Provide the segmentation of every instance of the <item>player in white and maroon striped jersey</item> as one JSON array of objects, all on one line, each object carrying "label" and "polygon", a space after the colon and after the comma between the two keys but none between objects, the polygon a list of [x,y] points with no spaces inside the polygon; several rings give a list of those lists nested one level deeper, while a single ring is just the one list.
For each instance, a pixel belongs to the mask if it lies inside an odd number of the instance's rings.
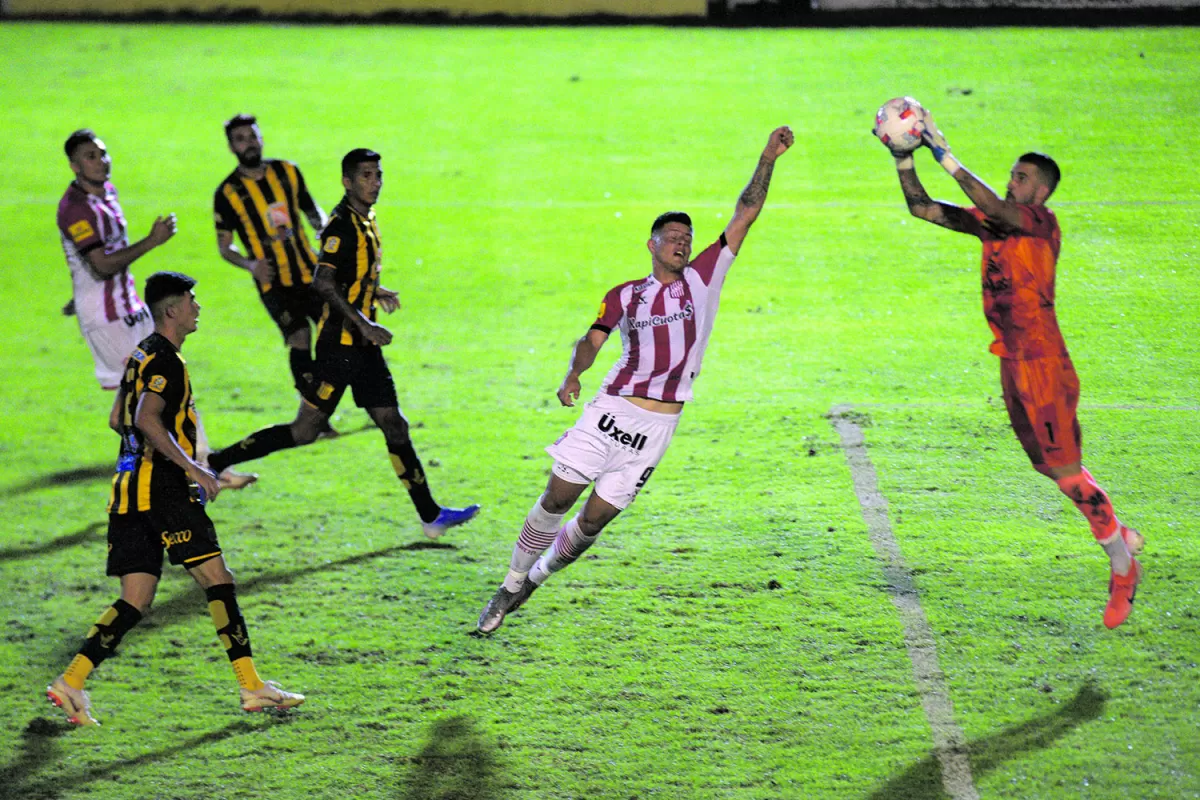
[{"label": "player in white and maroon striped jersey", "polygon": [[64,148],[75,177],[58,205],[57,221],[73,285],[73,306],[83,335],[93,354],[96,377],[104,390],[117,390],[129,354],[154,328],[150,313],[139,297],[129,265],[141,256],[170,239],[176,231],[175,214],[157,217],[147,238],[130,245],[124,216],[115,187],[108,179],[111,171],[111,159],[103,142],[88,128],[71,133]]},{"label": "player in white and maroon striped jersey", "polygon": [[[479,616],[477,631],[487,635],[495,630],[552,574],[576,560],[594,542],[604,527],[635,499],[667,449],[684,403],[692,398],[692,384],[698,376],[726,276],[747,233],[764,205],[775,162],[794,142],[793,132],[786,125],[772,131],[751,179],[737,201],[733,217],[718,240],[691,260],[693,231],[689,215],[671,211],[656,218],[647,245],[653,265],[650,276],[616,286],[605,295],[595,322],[575,347],[570,367],[557,394],[563,406],[573,406],[581,392],[580,375],[592,366],[597,354],[615,328],[621,332],[623,352],[577,423],[546,450],[555,460],[547,487],[526,518],[513,552],[508,573]],[[585,489],[595,484],[581,511],[563,526],[561,522]]]},{"label": "player in white and maroon striped jersey", "polygon": [[[73,131],[63,146],[75,177],[60,202],[56,218],[74,287],[71,304],[84,338],[92,352],[96,378],[104,390],[118,390],[129,355],[155,328],[150,312],[139,296],[129,266],[137,259],[170,239],[176,232],[175,214],[157,217],[147,237],[131,244],[127,235],[126,222],[115,187],[110,181],[111,159],[103,141],[90,128]],[[227,470],[219,476],[222,488],[240,489],[254,482],[258,477]],[[202,427],[198,422],[199,460],[205,461],[209,449]],[[119,390],[110,413],[110,427],[114,427],[121,401]]]}]

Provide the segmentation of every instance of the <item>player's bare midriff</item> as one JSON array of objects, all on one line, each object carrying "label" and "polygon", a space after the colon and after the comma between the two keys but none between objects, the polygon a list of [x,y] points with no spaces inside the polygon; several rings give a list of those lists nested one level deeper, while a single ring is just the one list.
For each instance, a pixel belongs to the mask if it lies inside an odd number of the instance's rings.
[{"label": "player's bare midriff", "polygon": [[683,402],[670,402],[634,396],[623,396],[624,399],[642,408],[656,413],[679,414],[684,406]]}]

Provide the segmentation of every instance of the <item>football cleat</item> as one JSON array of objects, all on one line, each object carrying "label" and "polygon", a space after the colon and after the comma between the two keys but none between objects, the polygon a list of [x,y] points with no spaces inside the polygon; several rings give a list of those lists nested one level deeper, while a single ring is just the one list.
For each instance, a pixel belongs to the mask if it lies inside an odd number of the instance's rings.
[{"label": "football cleat", "polygon": [[47,688],[46,692],[48,700],[66,713],[68,721],[73,724],[83,726],[101,724],[90,714],[90,698],[85,690],[71,688],[60,674]]},{"label": "football cleat", "polygon": [[[481,634],[487,635],[493,632],[501,626],[506,615],[516,607],[517,599],[524,589],[524,585],[516,592],[510,592],[502,584],[485,606],[477,622],[477,631]],[[531,583],[527,578],[525,583]]]},{"label": "football cleat", "polygon": [[1110,597],[1105,609],[1103,620],[1106,627],[1112,629],[1122,624],[1129,616],[1132,610],[1137,588],[1142,576],[1142,569],[1137,559],[1131,559],[1131,570],[1123,576],[1112,574],[1110,578],[1109,591]]},{"label": "football cleat", "polygon": [[240,697],[243,710],[247,712],[260,712],[271,709],[285,710],[298,706],[304,702],[306,698],[303,694],[289,692],[284,690],[275,681],[266,681],[263,687],[257,690],[240,689]]},{"label": "football cleat", "polygon": [[1119,524],[1119,530],[1130,554],[1135,556],[1141,553],[1144,547],[1144,537],[1135,529]]},{"label": "football cleat", "polygon": [[509,614],[519,609],[540,586],[527,576],[519,590],[515,594],[513,601],[508,611]]},{"label": "football cleat", "polygon": [[226,468],[217,476],[219,485],[221,490],[240,490],[256,482],[259,476],[253,473],[243,473],[237,472],[231,468]]},{"label": "football cleat", "polygon": [[317,441],[330,440],[338,437],[341,434],[331,426],[330,422],[327,420],[321,425],[317,437]]},{"label": "football cleat", "polygon": [[440,538],[448,529],[465,523],[471,520],[480,510],[480,505],[473,504],[464,508],[458,509],[447,507],[442,507],[436,519],[431,522],[422,522],[422,530],[425,536],[431,539]]}]

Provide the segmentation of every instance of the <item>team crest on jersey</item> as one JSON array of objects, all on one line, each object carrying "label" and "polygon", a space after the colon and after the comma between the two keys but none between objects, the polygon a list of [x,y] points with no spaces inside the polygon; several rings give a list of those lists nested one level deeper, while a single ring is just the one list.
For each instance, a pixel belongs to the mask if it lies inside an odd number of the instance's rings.
[{"label": "team crest on jersey", "polygon": [[323,381],[317,391],[317,396],[323,400],[328,400],[331,396],[335,388],[330,384]]},{"label": "team crest on jersey", "polygon": [[340,246],[340,238],[335,236],[328,236],[322,248],[324,252],[333,254],[337,252]]},{"label": "team crest on jersey", "polygon": [[155,375],[150,380],[147,386],[149,390],[161,393],[168,383],[165,377],[161,375]]},{"label": "team crest on jersey", "polygon": [[89,221],[85,220],[81,220],[68,227],[68,232],[75,243],[79,243],[95,235],[94,230]]},{"label": "team crest on jersey", "polygon": [[668,287],[668,292],[669,296],[676,299],[684,297],[685,285],[683,281],[678,280],[671,283]]}]

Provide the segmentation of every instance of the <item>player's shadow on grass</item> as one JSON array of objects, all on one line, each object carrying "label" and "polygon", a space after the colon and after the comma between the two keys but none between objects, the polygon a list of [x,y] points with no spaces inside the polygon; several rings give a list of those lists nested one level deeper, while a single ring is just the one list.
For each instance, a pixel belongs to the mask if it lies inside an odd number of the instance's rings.
[{"label": "player's shadow on grass", "polygon": [[0,798],[16,800],[35,800],[57,798],[66,790],[76,790],[85,785],[131,771],[139,766],[167,759],[177,758],[179,754],[255,730],[259,727],[248,720],[239,719],[221,729],[153,751],[138,756],[55,776],[37,777],[49,763],[65,762],[65,754],[55,738],[72,730],[68,722],[57,723],[38,718],[30,721],[23,733],[19,752],[14,760],[0,770]]},{"label": "player's shadow on grass", "polygon": [[[400,552],[429,549],[455,549],[453,544],[425,541],[401,545],[396,545],[293,571],[265,573],[246,580],[236,582],[239,597],[245,597],[263,588],[274,588],[311,575],[355,565]],[[162,602],[155,601],[145,623],[138,629],[154,630],[164,628],[181,621],[207,616],[207,605],[203,594],[197,586],[191,585],[185,590]],[[51,656],[51,663],[56,664],[69,661],[78,650],[81,639],[74,637],[64,643],[59,652]],[[120,657],[119,649],[113,657]],[[252,629],[254,620],[249,620]]]},{"label": "player's shadow on grass", "polygon": [[24,482],[0,491],[0,496],[6,499],[37,490],[77,484],[102,479],[111,479],[114,471],[114,465],[112,461],[106,463],[75,468],[31,478]]},{"label": "player's shadow on grass", "polygon": [[430,730],[429,739],[420,753],[409,760],[414,764],[406,779],[402,780],[397,789],[397,800],[490,800],[499,796],[499,770],[492,746],[483,734],[477,730],[468,716],[455,716],[436,721]]},{"label": "player's shadow on grass", "polygon": [[[261,574],[244,581],[238,580],[236,584],[238,596],[245,597],[263,588],[273,589],[308,576],[352,566],[401,552],[417,549],[436,543],[421,542],[419,548],[412,544],[398,545],[358,554],[341,559],[288,572],[282,571]],[[193,585],[182,592],[161,603],[154,603],[148,619],[157,629],[179,621],[207,615],[207,604],[200,589]],[[448,544],[440,546],[454,547]],[[253,627],[253,620],[248,621]]]},{"label": "player's shadow on grass", "polygon": [[0,549],[0,561],[6,561],[32,557],[73,547],[91,539],[99,533],[106,531],[107,527],[107,521],[97,521],[74,533],[44,542],[38,545],[27,547],[17,547]]},{"label": "player's shadow on grass", "polygon": [[[976,781],[984,774],[993,770],[1000,764],[1024,753],[1047,748],[1056,740],[1085,722],[1102,715],[1108,698],[1106,693],[1088,680],[1070,701],[1051,713],[1008,728],[978,741],[968,743],[969,759],[972,774]],[[872,793],[868,800],[943,800],[949,796],[943,789],[941,767],[936,752],[931,754]]]}]

